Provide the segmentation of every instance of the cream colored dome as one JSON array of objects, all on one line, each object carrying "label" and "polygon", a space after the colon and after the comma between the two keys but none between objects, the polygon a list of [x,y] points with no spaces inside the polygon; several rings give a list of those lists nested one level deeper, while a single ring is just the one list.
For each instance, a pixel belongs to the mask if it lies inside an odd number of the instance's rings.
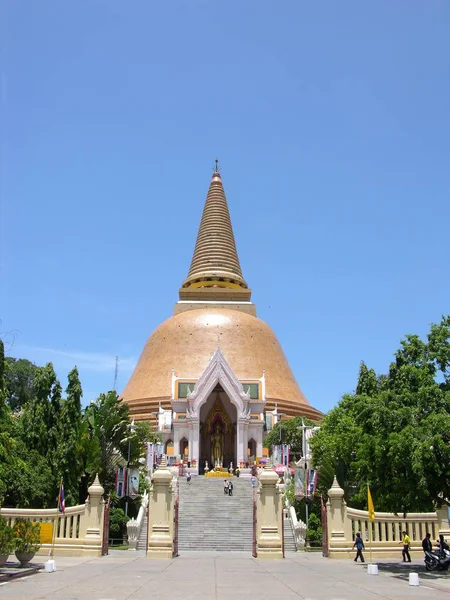
[{"label": "cream colored dome", "polygon": [[266,410],[272,410],[277,402],[279,410],[290,416],[302,415],[318,420],[322,414],[310,406],[300,389],[290,368],[280,344],[271,328],[262,320],[241,311],[218,308],[201,308],[184,312],[171,317],[161,324],[148,339],[137,365],[122,395],[123,400],[130,405],[130,414],[139,419],[149,419],[158,408],[159,402],[165,407],[170,408],[172,372],[179,378],[198,379],[204,371],[220,340],[221,351],[239,380],[258,379],[266,372]]}]

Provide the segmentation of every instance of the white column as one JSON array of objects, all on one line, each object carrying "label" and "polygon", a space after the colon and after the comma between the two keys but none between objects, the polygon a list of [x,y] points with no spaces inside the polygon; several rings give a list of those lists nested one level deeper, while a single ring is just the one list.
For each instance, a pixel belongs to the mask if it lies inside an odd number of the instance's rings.
[{"label": "white column", "polygon": [[193,455],[193,422],[189,420],[188,427],[189,427],[188,434],[188,459],[191,460]]},{"label": "white column", "polygon": [[196,460],[198,466],[199,456],[199,420],[197,420],[192,422],[192,455],[190,452],[190,458]]},{"label": "white column", "polygon": [[243,461],[246,462],[248,461],[248,441],[249,435],[248,433],[249,423],[248,421],[243,424],[243,436],[242,445],[243,457]]},{"label": "white column", "polygon": [[256,440],[256,456],[258,457],[262,457],[263,447],[263,427],[261,426],[262,427],[258,427],[257,431]]},{"label": "white column", "polygon": [[244,431],[245,421],[239,419],[237,429],[237,461],[238,465],[246,460],[244,452],[244,438],[245,436]]},{"label": "white column", "polygon": [[180,444],[179,446],[180,438],[180,429],[179,424],[175,421],[174,420],[173,427],[173,431],[174,437],[173,441],[174,445],[174,456],[178,456],[180,453]]}]

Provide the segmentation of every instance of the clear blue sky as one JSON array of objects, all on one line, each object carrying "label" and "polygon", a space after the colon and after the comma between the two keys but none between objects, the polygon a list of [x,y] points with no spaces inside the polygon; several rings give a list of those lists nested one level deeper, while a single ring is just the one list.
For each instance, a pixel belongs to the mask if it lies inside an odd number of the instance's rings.
[{"label": "clear blue sky", "polygon": [[221,1],[126,2],[114,0],[22,2],[3,0],[1,7],[1,329],[11,355],[54,364],[62,381],[75,363],[80,369],[86,402],[113,385],[115,355],[120,356],[119,390],[124,386],[150,332],[171,314],[179,286],[187,273],[215,157],[219,158],[244,275],[251,286],[259,314],[277,333],[299,383],[312,405],[327,412],[343,394],[354,389],[360,360],[384,373],[404,333],[426,334],[429,324],[449,312],[450,76],[450,2],[440,1],[317,2]]}]

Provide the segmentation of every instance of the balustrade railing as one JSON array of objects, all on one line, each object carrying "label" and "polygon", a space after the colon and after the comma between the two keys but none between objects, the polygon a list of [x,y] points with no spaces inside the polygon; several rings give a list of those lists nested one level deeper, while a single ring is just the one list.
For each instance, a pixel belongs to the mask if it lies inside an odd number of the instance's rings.
[{"label": "balustrade railing", "polygon": [[370,544],[374,557],[392,557],[400,555],[403,531],[406,531],[411,541],[410,550],[413,556],[423,556],[422,541],[429,532],[432,540],[436,540],[440,534],[450,535],[450,529],[447,511],[447,507],[442,507],[434,512],[424,513],[397,513],[378,512],[375,505],[375,518],[373,522],[369,520],[367,511],[351,508],[347,506],[344,500],[344,492],[335,478],[333,485],[328,492],[329,499],[326,506],[327,518],[327,529],[324,533],[327,537],[329,557],[337,557],[354,556],[353,544],[358,531],[365,544],[367,553]]},{"label": "balustrade railing", "polygon": [[96,476],[94,483],[88,489],[89,495],[85,504],[65,508],[64,513],[60,513],[57,508],[47,509],[12,508],[4,507],[0,509],[0,514],[5,517],[9,525],[13,526],[16,519],[20,518],[43,524],[49,524],[48,528],[41,527],[41,547],[37,554],[47,555],[53,544],[54,538],[54,554],[74,556],[91,555],[101,556],[104,524],[104,502],[102,497],[104,490]]},{"label": "balustrade railing", "polygon": [[137,519],[131,518],[127,523],[127,533],[129,549],[132,550],[136,550],[145,515],[147,510],[149,499],[148,492],[144,492],[142,499],[141,505],[139,509]]}]

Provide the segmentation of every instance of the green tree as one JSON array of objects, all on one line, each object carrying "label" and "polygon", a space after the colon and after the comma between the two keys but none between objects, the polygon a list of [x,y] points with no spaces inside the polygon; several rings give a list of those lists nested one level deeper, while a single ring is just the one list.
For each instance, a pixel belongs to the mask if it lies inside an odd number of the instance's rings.
[{"label": "green tree", "polygon": [[6,391],[6,400],[12,411],[18,411],[28,402],[33,398],[34,392],[34,379],[37,371],[37,367],[27,359],[19,359],[8,357],[5,359],[6,365],[5,375]]},{"label": "green tree", "polygon": [[85,491],[97,472],[107,493],[114,489],[116,468],[122,457],[126,455],[129,427],[130,423],[128,405],[121,402],[115,390],[101,395],[85,409],[82,426],[83,468],[85,474],[84,483]]},{"label": "green tree", "polygon": [[319,468],[341,470],[343,479],[338,479],[346,494],[347,499],[352,498],[353,505],[367,508],[367,483],[370,483],[376,510],[398,511],[405,512],[431,510],[435,504],[450,499],[450,317],[443,317],[439,324],[433,324],[425,342],[415,335],[406,336],[397,352],[387,375],[378,377],[362,363],[355,395],[345,395],[336,407],[325,416],[321,429],[312,439],[314,459]]},{"label": "green tree", "polygon": [[56,453],[56,459],[58,476],[63,479],[67,505],[74,505],[79,503],[79,489],[81,477],[83,470],[81,441],[82,429],[82,413],[81,408],[82,388],[76,366],[68,375],[68,385],[66,389],[66,398],[63,402],[58,423],[58,441]]},{"label": "green tree", "polygon": [[126,531],[126,524],[130,518],[127,515],[126,517],[122,508],[117,507],[115,508],[111,508],[110,514],[109,533],[109,537],[113,539],[123,539]]},{"label": "green tree", "polygon": [[278,422],[270,432],[266,436],[264,439],[264,446],[268,448],[271,452],[272,447],[280,444],[280,427],[281,429],[281,436],[282,442],[290,445],[291,456],[298,455],[299,459],[303,452],[302,443],[302,424],[309,425],[317,425],[309,419],[301,417],[295,417],[295,418]]},{"label": "green tree", "polygon": [[45,367],[38,368],[34,380],[34,394],[31,400],[25,404],[22,416],[20,420],[23,428],[23,436],[26,440],[29,448],[37,450],[42,455],[50,458],[49,454],[55,450],[57,442],[57,421],[58,423],[61,404],[61,387],[54,370],[52,363],[48,363]]}]

